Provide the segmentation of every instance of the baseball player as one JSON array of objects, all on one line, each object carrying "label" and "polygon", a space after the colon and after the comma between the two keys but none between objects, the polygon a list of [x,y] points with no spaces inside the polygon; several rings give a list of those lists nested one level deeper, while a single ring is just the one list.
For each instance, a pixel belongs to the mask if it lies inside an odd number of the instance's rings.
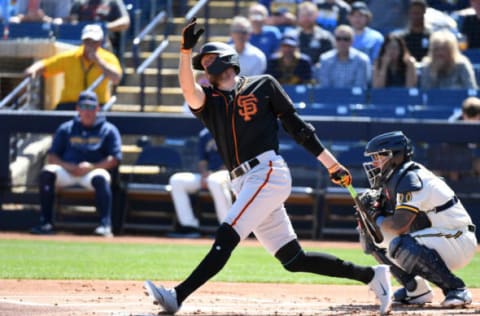
[{"label": "baseball player", "polygon": [[475,255],[477,243],[475,232],[475,226],[461,202],[452,190],[445,182],[419,163],[412,161],[413,149],[410,139],[400,131],[393,131],[376,136],[366,144],[365,155],[372,158],[371,162],[363,163],[372,189],[376,191],[376,198],[369,198],[367,193],[360,199],[367,207],[384,234],[385,238],[381,245],[372,244],[368,238],[361,238],[367,253],[371,253],[381,263],[390,264],[393,276],[404,286],[394,293],[394,301],[403,304],[423,304],[432,302],[433,294],[427,280],[441,288],[445,296],[441,305],[445,307],[458,307],[472,303],[471,294],[462,280],[451,272],[468,264]]},{"label": "baseball player", "polygon": [[[187,297],[221,270],[240,241],[246,238],[253,232],[264,248],[278,259],[285,269],[291,272],[309,272],[322,275],[354,279],[369,285],[380,300],[380,311],[383,315],[391,310],[391,291],[389,265],[371,267],[359,266],[326,253],[305,252],[300,245],[284,206],[284,202],[291,192],[291,175],[288,167],[278,152],[277,120],[280,119],[284,129],[300,144],[313,154],[328,170],[331,180],[336,184],[345,186],[351,183],[351,175],[321,143],[312,125],[305,122],[298,116],[290,99],[277,81],[269,75],[246,77],[238,76],[239,70],[238,55],[229,45],[217,42],[210,42],[203,45],[199,54],[192,59],[192,49],[204,30],[195,31],[195,18],[183,29],[179,69],[179,81],[185,97],[192,111],[213,134],[226,167],[230,171],[231,183],[236,199],[216,233],[212,248],[187,279],[170,290],[147,281],[143,284],[147,293],[168,312],[175,313]],[[203,88],[194,81],[192,62],[195,69],[205,70],[212,86]]]},{"label": "baseball player", "polygon": [[207,188],[212,196],[218,220],[221,223],[232,203],[232,198],[230,188],[230,181],[228,172],[224,167],[215,142],[208,130],[205,128],[199,132],[199,146],[200,160],[198,164],[199,173],[185,172],[179,172],[174,174],[170,177],[171,193],[176,212],[180,225],[179,231],[168,235],[171,237],[185,237],[193,238],[200,237],[199,228],[199,222],[194,214],[189,196],[189,193],[193,193],[198,191],[202,188]]}]

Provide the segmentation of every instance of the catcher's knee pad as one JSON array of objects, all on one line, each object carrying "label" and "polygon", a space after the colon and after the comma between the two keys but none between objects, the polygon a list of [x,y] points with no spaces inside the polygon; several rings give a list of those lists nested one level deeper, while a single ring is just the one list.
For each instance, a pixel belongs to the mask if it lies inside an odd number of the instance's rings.
[{"label": "catcher's knee pad", "polygon": [[414,275],[418,275],[432,282],[443,289],[459,288],[465,286],[462,280],[454,276],[436,250],[427,247],[418,243],[412,236],[407,234],[408,235],[401,235],[392,240],[389,247],[390,256],[395,259],[402,268],[407,272]]},{"label": "catcher's knee pad", "polygon": [[226,223],[222,223],[218,229],[216,233],[215,241],[212,247],[213,250],[220,252],[231,253],[238,244],[240,242],[240,238],[238,234],[230,225]]},{"label": "catcher's knee pad", "polygon": [[295,239],[288,243],[278,250],[275,256],[282,264],[285,269],[291,272],[295,272],[304,271],[302,262],[305,256],[304,252],[297,240]]}]

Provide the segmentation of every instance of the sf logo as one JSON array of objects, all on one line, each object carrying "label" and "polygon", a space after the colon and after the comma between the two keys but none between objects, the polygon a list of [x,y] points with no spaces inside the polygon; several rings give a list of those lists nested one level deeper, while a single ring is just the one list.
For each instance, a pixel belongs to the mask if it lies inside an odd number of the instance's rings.
[{"label": "sf logo", "polygon": [[242,95],[238,97],[239,115],[243,117],[244,121],[250,121],[252,117],[252,116],[256,114],[258,109],[257,108],[258,99],[253,94],[250,94],[246,95]]}]

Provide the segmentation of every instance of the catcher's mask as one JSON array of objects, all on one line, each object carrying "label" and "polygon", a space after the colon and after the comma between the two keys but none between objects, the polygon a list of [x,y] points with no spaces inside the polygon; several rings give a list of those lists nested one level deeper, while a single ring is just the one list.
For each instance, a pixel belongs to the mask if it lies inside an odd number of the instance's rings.
[{"label": "catcher's mask", "polygon": [[[237,75],[240,71],[239,56],[233,47],[224,43],[220,42],[210,42],[203,45],[200,51],[200,53],[193,57],[192,62],[194,69],[198,70],[206,70],[209,74],[216,75],[220,74],[228,68],[233,67]],[[217,54],[217,56],[213,63],[206,68],[208,69],[204,69],[201,63],[202,57],[207,54]]]},{"label": "catcher's mask", "polygon": [[391,176],[395,170],[405,162],[411,160],[413,153],[413,148],[410,139],[405,136],[402,131],[393,131],[376,136],[367,143],[364,155],[367,157],[371,157],[372,161],[363,163],[363,166],[371,187],[375,189],[380,188]]}]

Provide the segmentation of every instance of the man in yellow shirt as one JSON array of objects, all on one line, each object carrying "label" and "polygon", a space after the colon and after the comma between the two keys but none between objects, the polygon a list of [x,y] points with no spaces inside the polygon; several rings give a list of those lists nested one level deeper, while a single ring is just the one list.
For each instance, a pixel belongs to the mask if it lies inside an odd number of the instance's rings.
[{"label": "man in yellow shirt", "polygon": [[82,45],[74,50],[63,52],[48,58],[40,60],[36,62],[26,69],[26,74],[33,77],[40,75],[47,77],[62,73],[64,74],[64,85],[57,108],[61,110],[74,110],[76,102],[81,91],[86,90],[97,78],[103,74],[106,78],[94,90],[98,97],[100,104],[106,103],[111,96],[111,84],[118,84],[122,76],[122,70],[119,61],[115,55],[101,47],[104,36],[102,29],[98,24],[89,24],[84,27],[82,31]]}]

